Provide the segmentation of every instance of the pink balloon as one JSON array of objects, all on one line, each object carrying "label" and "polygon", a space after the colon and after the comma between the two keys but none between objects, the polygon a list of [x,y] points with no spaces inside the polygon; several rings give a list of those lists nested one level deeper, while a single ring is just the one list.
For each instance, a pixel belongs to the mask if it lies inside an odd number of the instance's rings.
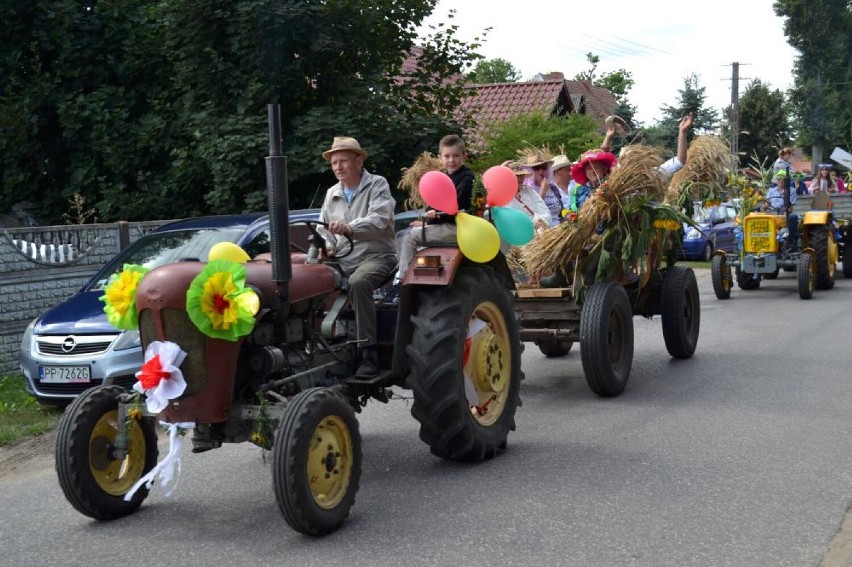
[{"label": "pink balloon", "polygon": [[429,171],[421,177],[418,187],[422,198],[430,207],[448,214],[453,215],[458,211],[458,206],[455,186],[451,178],[445,173],[438,171]]},{"label": "pink balloon", "polygon": [[515,173],[508,167],[500,165],[489,168],[483,175],[483,184],[487,190],[486,203],[491,206],[505,206],[513,199],[517,192],[518,184]]}]

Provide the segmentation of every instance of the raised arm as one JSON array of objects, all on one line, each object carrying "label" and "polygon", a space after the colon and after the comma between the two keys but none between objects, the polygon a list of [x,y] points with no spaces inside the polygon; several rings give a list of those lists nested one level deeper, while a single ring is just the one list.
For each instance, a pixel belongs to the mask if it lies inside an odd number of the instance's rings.
[{"label": "raised arm", "polygon": [[677,146],[677,158],[683,166],[685,165],[687,158],[687,151],[688,147],[687,140],[687,134],[693,123],[693,113],[689,113],[684,117],[682,118],[679,124],[679,128]]}]

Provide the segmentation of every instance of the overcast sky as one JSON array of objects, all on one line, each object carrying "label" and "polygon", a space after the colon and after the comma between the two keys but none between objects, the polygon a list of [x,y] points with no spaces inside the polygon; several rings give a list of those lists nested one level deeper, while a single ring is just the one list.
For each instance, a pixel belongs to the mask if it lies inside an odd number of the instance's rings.
[{"label": "overcast sky", "polygon": [[457,10],[453,24],[458,25],[460,38],[469,41],[491,26],[480,52],[488,59],[504,58],[520,70],[524,81],[539,72],[562,71],[568,79],[590,68],[585,55],[589,51],[600,57],[596,75],[624,68],[630,72],[635,83],[627,98],[637,109],[637,119],[650,126],[662,117],[660,106],[674,105],[688,75],[695,72],[699,77],[699,84],[706,88],[705,105],[722,110],[731,103],[732,62],[740,62],[740,95],[751,79],[759,79],[774,89],[787,90],[792,84],[792,67],[796,51],[787,44],[783,29],[783,19],[775,15],[771,0],[717,0],[710,2],[655,0],[619,0],[578,2],[569,0],[439,0],[436,10],[424,24],[446,21],[449,10]]}]

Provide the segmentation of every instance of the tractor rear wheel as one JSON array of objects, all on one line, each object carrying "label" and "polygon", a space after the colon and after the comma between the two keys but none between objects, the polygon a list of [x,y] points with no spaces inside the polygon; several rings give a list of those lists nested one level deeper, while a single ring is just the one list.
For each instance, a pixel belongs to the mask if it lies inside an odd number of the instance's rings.
[{"label": "tractor rear wheel", "polygon": [[542,340],[536,344],[543,355],[549,358],[553,358],[565,356],[569,353],[573,345],[573,341],[546,341]]},{"label": "tractor rear wheel", "polygon": [[743,272],[738,265],[736,266],[735,271],[737,283],[739,288],[746,291],[759,289],[761,281],[759,274],[754,274]]},{"label": "tractor rear wheel", "polygon": [[778,279],[780,271],[780,268],[775,267],[777,268],[772,272],[767,273],[763,274],[762,275],[763,278],[769,280],[773,280]]},{"label": "tractor rear wheel", "polygon": [[842,269],[844,278],[852,278],[852,240],[848,236],[843,246],[842,259]]},{"label": "tractor rear wheel", "polygon": [[520,403],[521,361],[522,350],[511,297],[501,277],[488,266],[462,267],[450,287],[427,289],[420,292],[418,312],[410,318],[414,327],[411,344],[406,347],[412,370],[409,381],[414,397],[411,413],[420,424],[420,438],[429,446],[432,453],[446,459],[460,461],[483,461],[505,451],[509,431],[515,429],[515,412]]},{"label": "tractor rear wheel", "polygon": [[682,359],[690,358],[694,354],[697,344],[700,326],[700,301],[697,283],[693,270],[689,267],[674,265],[667,269],[664,276],[661,305],[661,316],[663,336],[667,350],[672,357]]},{"label": "tractor rear wheel", "polygon": [[813,264],[813,257],[812,253],[806,251],[801,253],[799,260],[797,271],[798,285],[799,294],[801,299],[811,299],[815,288],[815,272]]},{"label": "tractor rear wheel", "polygon": [[721,300],[730,298],[732,285],[731,269],[727,262],[726,256],[718,255],[713,257],[711,271],[713,289],[717,298]]},{"label": "tractor rear wheel", "polygon": [[613,397],[622,393],[628,381],[633,359],[634,333],[632,322],[632,308],[627,293],[621,284],[614,282],[602,282],[593,284],[588,288],[581,312],[580,329],[581,358],[586,379],[589,386],[595,394],[605,397]]},{"label": "tractor rear wheel", "polygon": [[[148,495],[148,490],[143,484],[128,502],[123,498],[138,481],[156,465],[158,456],[156,427],[153,418],[147,417],[122,423],[118,421],[119,395],[128,392],[119,386],[108,385],[92,388],[77,397],[66,410],[57,429],[55,460],[59,483],[68,501],[82,514],[100,520],[112,520],[135,512]],[[125,427],[128,435],[127,453],[121,458],[115,454],[115,440],[120,430]]]},{"label": "tractor rear wheel", "polygon": [[362,460],[361,439],[353,407],[341,394],[326,388],[312,388],[301,392],[292,399],[287,407],[276,432],[273,449],[273,487],[280,510],[288,524],[299,533],[315,536],[325,535],[337,529],[349,515],[360,481]]},{"label": "tractor rear wheel", "polygon": [[834,239],[834,234],[830,226],[818,226],[812,228],[810,232],[810,245],[814,249],[815,287],[820,290],[825,290],[833,288],[835,284],[835,278],[837,254],[837,245]]}]

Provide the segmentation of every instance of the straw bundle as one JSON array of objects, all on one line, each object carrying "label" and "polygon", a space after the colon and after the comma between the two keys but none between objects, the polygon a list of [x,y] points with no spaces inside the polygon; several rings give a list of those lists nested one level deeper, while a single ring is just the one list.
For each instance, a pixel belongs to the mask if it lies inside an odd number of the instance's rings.
[{"label": "straw bundle", "polygon": [[674,174],[668,187],[665,203],[684,205],[696,200],[707,201],[716,201],[721,200],[721,193],[727,171],[731,168],[731,158],[728,146],[718,136],[701,136],[695,138],[688,148],[687,160],[683,168]]},{"label": "straw bundle", "polygon": [[[623,160],[604,184],[590,195],[577,215],[577,220],[564,223],[551,228],[536,236],[532,242],[524,248],[522,262],[530,273],[540,274],[562,269],[571,262],[579,258],[596,244],[600,238],[606,236],[606,231],[626,231],[633,220],[635,205],[631,206],[630,200],[648,201],[661,199],[665,192],[663,176],[657,166],[662,162],[659,149],[645,146],[634,145],[624,156]],[[604,232],[600,234],[599,227],[605,227]]]},{"label": "straw bundle", "polygon": [[409,210],[414,209],[426,208],[427,206],[420,195],[419,188],[420,179],[428,172],[441,170],[443,166],[439,158],[430,152],[426,151],[419,155],[413,164],[409,167],[402,170],[403,174],[398,184],[398,188],[407,191],[409,196],[404,203],[404,208]]}]

